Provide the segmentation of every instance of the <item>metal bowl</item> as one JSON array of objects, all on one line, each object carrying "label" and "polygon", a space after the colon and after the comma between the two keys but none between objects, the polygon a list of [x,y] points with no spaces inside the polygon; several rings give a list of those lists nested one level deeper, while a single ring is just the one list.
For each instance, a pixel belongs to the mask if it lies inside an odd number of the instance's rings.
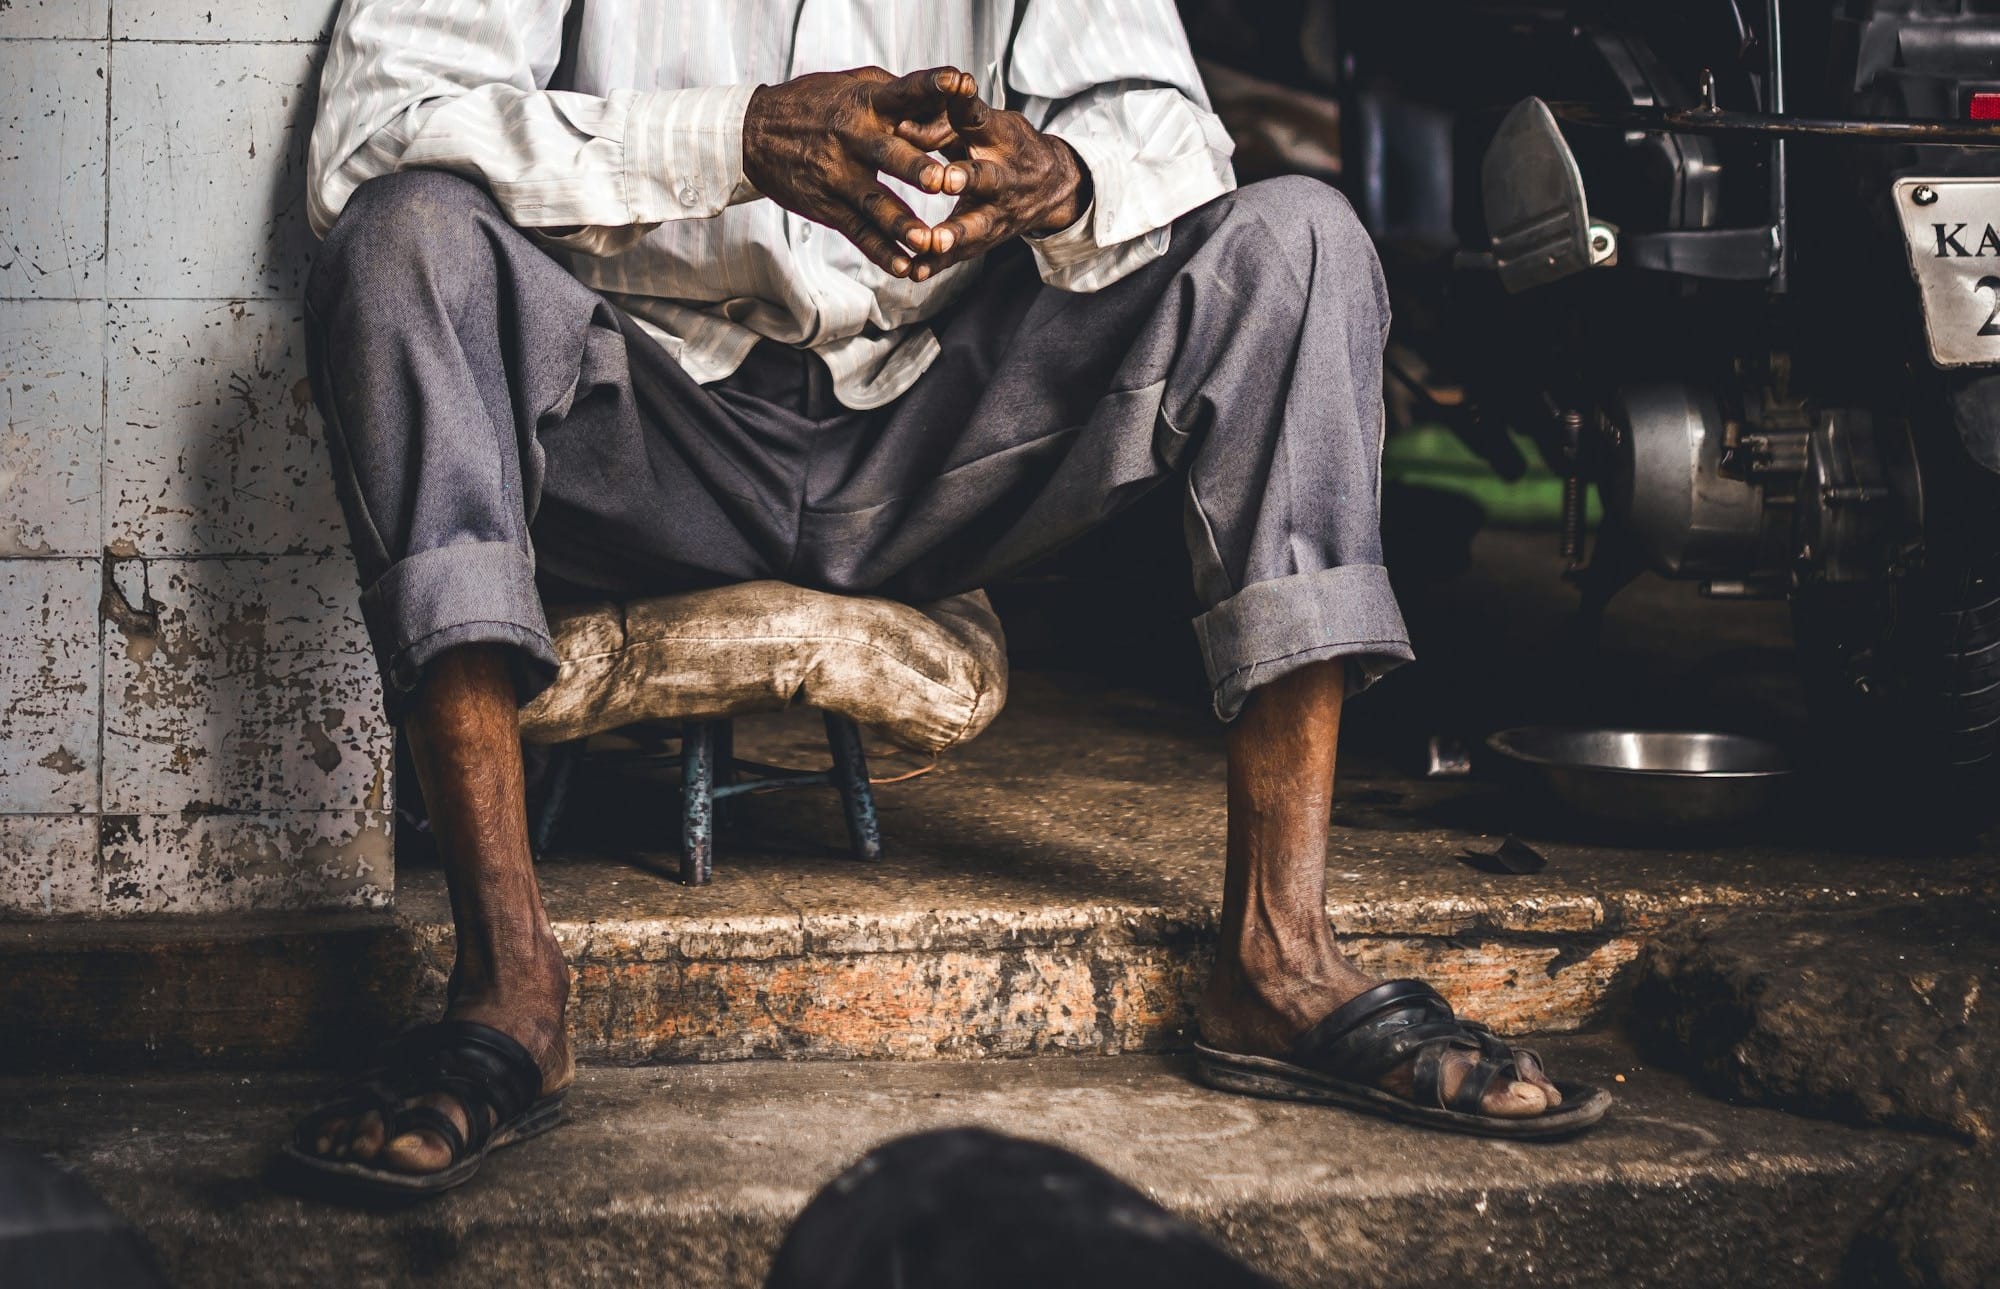
[{"label": "metal bowl", "polygon": [[1537,784],[1562,806],[1599,823],[1677,828],[1702,828],[1741,822],[1767,809],[1793,771],[1785,752],[1775,744],[1745,736],[1708,732],[1666,732],[1579,728],[1529,727],[1496,732],[1485,745],[1513,775]]}]

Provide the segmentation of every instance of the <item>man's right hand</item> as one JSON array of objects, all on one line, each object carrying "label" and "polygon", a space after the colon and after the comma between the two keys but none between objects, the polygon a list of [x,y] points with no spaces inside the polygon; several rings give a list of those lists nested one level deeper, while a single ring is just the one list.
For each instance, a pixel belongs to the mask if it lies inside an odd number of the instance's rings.
[{"label": "man's right hand", "polygon": [[778,205],[845,234],[873,263],[897,278],[909,275],[915,254],[932,251],[932,229],[879,181],[878,174],[890,174],[927,193],[944,192],[946,166],[897,134],[899,126],[943,123],[948,102],[977,95],[975,79],[957,68],[943,67],[894,77],[879,67],[810,75],[758,88],[749,101],[743,128],[744,171],[751,184]]}]

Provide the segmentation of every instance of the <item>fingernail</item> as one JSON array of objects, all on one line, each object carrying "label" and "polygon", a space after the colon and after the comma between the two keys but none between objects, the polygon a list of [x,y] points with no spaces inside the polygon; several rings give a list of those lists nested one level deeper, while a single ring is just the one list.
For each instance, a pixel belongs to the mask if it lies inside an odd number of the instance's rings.
[{"label": "fingernail", "polygon": [[955,243],[955,235],[948,229],[935,230],[934,239],[936,250],[940,253],[948,252]]},{"label": "fingernail", "polygon": [[963,191],[968,181],[968,176],[963,170],[956,167],[947,167],[942,185],[947,193],[955,195]]},{"label": "fingernail", "polygon": [[915,281],[920,282],[927,280],[931,273],[931,268],[927,265],[919,265],[912,275]]},{"label": "fingernail", "polygon": [[910,270],[910,263],[905,257],[898,256],[891,259],[890,266],[891,272],[897,276],[904,276]]},{"label": "fingernail", "polygon": [[922,252],[929,249],[933,231],[923,226],[916,226],[906,231],[902,240],[915,251]]},{"label": "fingernail", "polygon": [[943,167],[934,165],[928,167],[921,173],[920,184],[927,191],[935,192],[942,188],[945,180],[945,172]]}]

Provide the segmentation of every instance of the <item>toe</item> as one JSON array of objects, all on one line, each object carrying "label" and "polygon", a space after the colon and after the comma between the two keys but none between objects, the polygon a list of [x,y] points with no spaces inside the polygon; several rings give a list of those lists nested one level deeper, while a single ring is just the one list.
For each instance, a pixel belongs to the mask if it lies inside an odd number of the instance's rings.
[{"label": "toe", "polygon": [[1545,1113],[1550,1104],[1542,1089],[1536,1084],[1523,1081],[1500,1081],[1487,1091],[1481,1103],[1483,1113],[1496,1118],[1529,1118]]},{"label": "toe", "polygon": [[384,1144],[375,1162],[399,1172],[418,1174],[439,1172],[451,1164],[451,1152],[444,1140],[434,1132],[418,1130],[402,1134]]},{"label": "toe", "polygon": [[382,1148],[386,1135],[386,1126],[380,1114],[372,1111],[363,1116],[354,1126],[347,1152],[358,1160],[365,1162],[372,1161]]},{"label": "toe", "polygon": [[1563,1097],[1548,1075],[1537,1054],[1526,1050],[1517,1050],[1515,1056],[1517,1073],[1525,1080],[1535,1085],[1543,1094],[1548,1108],[1553,1109],[1563,1104]]},{"label": "toe", "polygon": [[343,1146],[347,1137],[347,1120],[343,1118],[333,1118],[320,1123],[312,1131],[312,1145],[314,1153],[328,1157],[332,1156],[337,1146]]},{"label": "toe", "polygon": [[[1486,1116],[1510,1119],[1531,1118],[1546,1112],[1550,1104],[1540,1087],[1525,1079],[1496,1079],[1483,1095],[1480,1102],[1480,1112]],[[1454,1095],[1464,1082],[1481,1064],[1471,1052],[1457,1051],[1448,1055],[1440,1075],[1446,1098]]]}]

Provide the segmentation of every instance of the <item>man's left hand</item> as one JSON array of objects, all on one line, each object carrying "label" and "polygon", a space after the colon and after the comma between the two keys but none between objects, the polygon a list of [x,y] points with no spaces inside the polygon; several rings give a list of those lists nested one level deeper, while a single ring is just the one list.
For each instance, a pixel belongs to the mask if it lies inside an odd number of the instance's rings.
[{"label": "man's left hand", "polygon": [[1074,225],[1091,204],[1089,173],[1068,144],[1035,128],[1020,113],[994,110],[976,97],[948,101],[949,137],[941,137],[940,126],[905,125],[899,132],[920,148],[941,151],[950,161],[943,178],[943,191],[960,199],[952,214],[932,231],[932,249],[917,258],[909,275],[919,282],[952,265],[973,259],[1020,235],[1046,235]]}]

